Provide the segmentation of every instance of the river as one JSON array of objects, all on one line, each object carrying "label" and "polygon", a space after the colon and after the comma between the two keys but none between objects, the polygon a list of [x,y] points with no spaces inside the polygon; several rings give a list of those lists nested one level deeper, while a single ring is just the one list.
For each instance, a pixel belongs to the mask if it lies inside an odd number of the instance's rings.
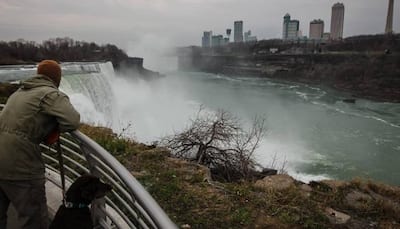
[{"label": "river", "polygon": [[343,102],[349,95],[327,89],[294,83],[287,83],[266,79],[246,77],[232,77],[196,72],[169,72],[165,78],[149,82],[141,80],[116,77],[109,63],[100,65],[98,72],[79,74],[66,74],[60,88],[70,96],[73,103],[81,113],[83,121],[110,127],[125,135],[147,143],[158,140],[163,136],[184,129],[201,105],[212,111],[222,108],[236,115],[247,127],[255,115],[266,117],[267,133],[256,152],[256,160],[268,168],[274,160],[278,168],[285,162],[285,168],[288,173],[298,179],[305,181],[316,179],[350,179],[357,177],[372,179],[400,186],[400,104],[374,102],[367,100],[359,99],[354,103]]},{"label": "river", "polygon": [[[201,73],[172,73],[166,78],[154,83],[153,88],[148,88],[148,94],[141,90],[141,97],[136,102],[138,107],[146,108],[149,103],[154,105],[152,114],[140,115],[137,120],[146,119],[153,126],[149,129],[155,130],[159,126],[163,126],[162,132],[145,134],[144,139],[148,136],[155,136],[168,132],[168,128],[181,129],[182,120],[186,120],[192,115],[198,105],[202,104],[212,110],[223,108],[238,116],[247,126],[255,115],[266,116],[267,134],[257,152],[257,160],[267,167],[271,164],[275,155],[278,160],[278,166],[287,160],[286,168],[291,175],[303,180],[331,178],[340,179],[350,179],[354,177],[360,177],[369,178],[394,184],[400,184],[400,170],[399,166],[400,158],[400,104],[380,103],[364,100],[357,100],[354,104],[342,102],[348,95],[329,90],[299,84],[278,82],[266,79],[239,77],[230,77]],[[146,128],[147,124],[137,129]]]}]

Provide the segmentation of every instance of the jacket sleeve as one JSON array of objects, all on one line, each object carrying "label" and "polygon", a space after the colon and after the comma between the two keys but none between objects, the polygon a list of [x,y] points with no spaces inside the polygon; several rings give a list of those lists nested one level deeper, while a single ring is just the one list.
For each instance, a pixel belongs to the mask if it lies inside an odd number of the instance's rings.
[{"label": "jacket sleeve", "polygon": [[80,123],[80,115],[75,109],[71,103],[67,95],[59,91],[55,91],[45,95],[41,101],[41,105],[43,112],[47,114],[55,117],[58,123],[60,132],[67,132],[75,130],[79,127]]}]

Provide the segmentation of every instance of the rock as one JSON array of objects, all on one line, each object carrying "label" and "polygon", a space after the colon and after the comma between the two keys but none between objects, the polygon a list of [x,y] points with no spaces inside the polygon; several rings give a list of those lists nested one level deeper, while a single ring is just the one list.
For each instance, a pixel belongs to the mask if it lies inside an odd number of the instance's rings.
[{"label": "rock", "polygon": [[308,197],[310,197],[312,190],[312,189],[309,185],[305,184],[301,184],[303,185],[300,185],[300,190],[302,191],[301,193],[303,196],[307,198]]},{"label": "rock", "polygon": [[309,184],[312,188],[322,192],[329,192],[333,190],[328,184],[322,182],[316,181],[311,181]]},{"label": "rock", "polygon": [[188,229],[192,227],[188,224],[183,224],[185,225],[181,225],[181,228],[184,229]]},{"label": "rock", "polygon": [[327,185],[331,188],[333,189],[337,189],[341,187],[343,187],[349,183],[345,181],[335,180],[323,180],[319,182]]},{"label": "rock", "polygon": [[334,224],[346,224],[351,218],[350,216],[346,214],[335,210],[331,208],[326,208],[325,211],[326,215],[331,223]]},{"label": "rock", "polygon": [[311,192],[312,190],[312,189],[309,185],[305,184],[302,184],[300,187],[301,190],[307,192]]},{"label": "rock", "polygon": [[263,168],[262,172],[261,173],[262,175],[267,176],[277,175],[277,173],[278,171],[274,169],[267,168]]},{"label": "rock", "polygon": [[206,167],[198,164],[189,162],[181,159],[175,158],[167,158],[168,161],[173,165],[176,170],[183,174],[185,174],[183,178],[187,181],[191,181],[195,180],[202,181],[208,181],[208,182],[212,181],[211,176],[210,170]]},{"label": "rock", "polygon": [[291,176],[284,174],[279,174],[281,175],[268,176],[262,179],[263,180],[259,180],[255,183],[255,187],[256,187],[267,190],[278,190],[278,191],[282,190],[287,189],[295,185],[295,181]]},{"label": "rock", "polygon": [[251,176],[254,180],[258,180],[262,179],[267,176],[270,176],[277,175],[277,173],[278,171],[274,169],[267,168],[263,168],[262,171],[252,171]]},{"label": "rock", "polygon": [[346,200],[348,205],[356,209],[361,208],[365,205],[365,201],[371,201],[372,199],[373,198],[369,195],[358,191],[354,191],[346,195],[345,200]]}]

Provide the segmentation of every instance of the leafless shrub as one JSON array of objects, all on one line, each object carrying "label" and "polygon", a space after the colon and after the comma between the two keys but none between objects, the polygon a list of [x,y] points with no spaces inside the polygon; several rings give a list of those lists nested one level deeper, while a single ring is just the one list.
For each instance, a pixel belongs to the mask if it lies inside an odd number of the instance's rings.
[{"label": "leafless shrub", "polygon": [[184,130],[171,136],[166,137],[162,140],[162,144],[170,148],[176,157],[194,161],[200,164],[207,166],[212,172],[214,178],[218,178],[227,181],[233,181],[250,178],[258,166],[254,160],[253,155],[258,146],[265,132],[265,119],[258,117],[254,118],[251,128],[247,131],[242,128],[238,119],[230,113],[223,110],[219,110],[214,113],[207,112],[201,107],[195,118],[191,120],[190,125]]}]

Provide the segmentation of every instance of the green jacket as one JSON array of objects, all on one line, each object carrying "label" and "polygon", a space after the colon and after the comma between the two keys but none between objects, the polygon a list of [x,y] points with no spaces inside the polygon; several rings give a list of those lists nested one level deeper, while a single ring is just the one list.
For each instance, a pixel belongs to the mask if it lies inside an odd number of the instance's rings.
[{"label": "green jacket", "polygon": [[49,134],[58,126],[60,132],[66,132],[75,130],[79,127],[80,121],[80,115],[71,104],[68,97],[58,89],[50,79],[43,75],[37,75],[36,77],[26,80],[18,90],[10,96],[5,107],[0,113],[0,179],[9,180],[22,180],[39,179],[44,178],[44,165],[39,144],[44,141]]}]

